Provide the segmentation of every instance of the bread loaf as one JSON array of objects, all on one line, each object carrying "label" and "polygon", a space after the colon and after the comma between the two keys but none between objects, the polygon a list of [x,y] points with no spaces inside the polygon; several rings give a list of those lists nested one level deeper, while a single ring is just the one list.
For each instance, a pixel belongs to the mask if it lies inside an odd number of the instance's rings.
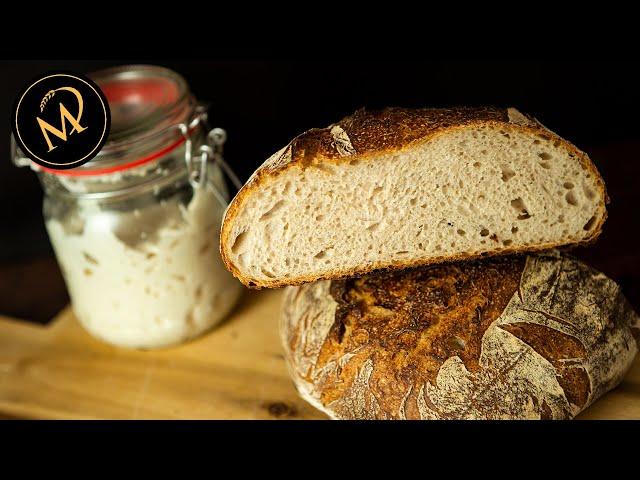
[{"label": "bread loaf", "polygon": [[514,109],[474,108],[408,110],[393,107],[379,112],[360,111],[327,128],[307,131],[266,161],[249,180],[228,207],[221,232],[221,253],[228,269],[248,287],[274,287],[300,284],[322,278],[333,279],[361,274],[382,268],[401,268],[490,255],[541,250],[556,246],[589,242],[598,236],[606,216],[606,193],[602,179],[587,155],[532,119]]},{"label": "bread loaf", "polygon": [[281,323],[281,334],[289,369],[300,394],[309,402],[335,419],[570,419],[620,382],[637,352],[640,320],[613,281],[577,260],[553,252],[521,257],[498,257],[489,260],[424,267],[400,272],[384,272],[347,280],[322,281],[286,290]]}]

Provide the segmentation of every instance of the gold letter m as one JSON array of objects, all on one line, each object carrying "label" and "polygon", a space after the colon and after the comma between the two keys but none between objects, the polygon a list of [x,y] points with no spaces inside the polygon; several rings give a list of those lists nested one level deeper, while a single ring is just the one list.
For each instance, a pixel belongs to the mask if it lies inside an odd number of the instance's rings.
[{"label": "gold letter m", "polygon": [[73,117],[62,103],[60,103],[60,111],[62,130],[60,130],[54,127],[47,122],[36,116],[39,125],[49,148],[49,152],[57,147],[53,146],[49,138],[48,133],[49,132],[66,142],[67,138],[66,130],[65,119],[74,127],[69,133],[70,136],[74,131],[80,133],[87,128],[80,125],[78,120]]}]

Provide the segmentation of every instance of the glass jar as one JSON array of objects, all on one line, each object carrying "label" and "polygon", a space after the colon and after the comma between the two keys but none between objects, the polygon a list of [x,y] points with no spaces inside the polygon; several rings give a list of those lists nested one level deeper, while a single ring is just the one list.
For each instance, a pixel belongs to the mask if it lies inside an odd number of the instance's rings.
[{"label": "glass jar", "polygon": [[108,142],[98,156],[86,164],[71,170],[49,170],[29,162],[38,173],[45,191],[44,212],[46,227],[67,285],[75,314],[84,327],[95,337],[118,346],[140,348],[164,347],[194,338],[220,322],[236,303],[242,287],[224,268],[219,253],[219,232],[228,197],[222,169],[238,184],[237,179],[223,161],[220,151],[225,137],[222,129],[209,130],[206,126],[206,110],[196,104],[184,79],[168,69],[149,66],[130,66],[106,70],[90,75],[105,93],[111,108],[112,126]]}]

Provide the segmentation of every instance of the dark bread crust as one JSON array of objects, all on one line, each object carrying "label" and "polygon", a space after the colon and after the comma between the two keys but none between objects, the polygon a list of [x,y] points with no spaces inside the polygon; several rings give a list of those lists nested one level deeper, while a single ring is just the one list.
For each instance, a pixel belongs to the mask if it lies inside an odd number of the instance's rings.
[{"label": "dark bread crust", "polygon": [[[316,363],[316,368],[322,369],[332,360],[356,349],[360,350],[358,357],[350,362],[334,383],[331,378],[322,388],[321,403],[328,404],[339,399],[350,384],[349,379],[375,351],[376,368],[369,382],[375,396],[387,398],[395,410],[399,409],[405,390],[404,385],[414,383],[420,378],[434,383],[440,367],[451,356],[458,355],[469,371],[476,372],[480,369],[481,340],[487,328],[498,318],[517,289],[524,266],[524,259],[499,258],[492,261],[448,264],[399,272],[377,273],[357,279],[332,282],[330,292],[337,305],[335,320]],[[397,385],[388,379],[401,379]]]},{"label": "dark bread crust", "polygon": [[[320,160],[333,159],[339,161],[345,161],[345,155],[341,154],[335,135],[331,133],[332,128],[336,125],[346,132],[357,157],[350,156],[346,161],[383,152],[402,149],[433,135],[439,131],[481,123],[493,122],[500,123],[509,122],[507,110],[488,107],[474,108],[462,107],[453,109],[418,109],[388,108],[377,111],[361,109],[330,127],[310,130],[295,138],[290,144],[291,152],[290,163],[297,163],[304,166],[309,166]],[[284,165],[281,158],[273,165],[281,169]]]},{"label": "dark bread crust", "polygon": [[345,281],[323,281],[287,290],[281,324],[281,334],[291,375],[302,396],[334,418],[362,419],[487,418],[571,418],[620,382],[638,350],[636,334],[640,321],[614,282],[575,259],[552,252],[543,256],[511,257],[419,268],[402,272],[376,274]]},{"label": "dark bread crust", "polygon": [[609,202],[604,182],[588,155],[546,128],[534,119],[511,108],[479,107],[463,107],[443,109],[410,109],[394,107],[376,111],[361,109],[328,128],[310,130],[293,139],[287,146],[268,159],[254,174],[237,194],[225,212],[220,239],[220,252],[226,268],[245,285],[251,288],[277,288],[290,285],[298,285],[322,279],[336,279],[365,274],[380,269],[395,270],[450,261],[473,259],[489,256],[541,251],[555,247],[593,243],[601,233],[607,214],[605,207],[600,218],[591,231],[590,236],[580,241],[568,239],[563,243],[552,243],[524,248],[506,248],[499,251],[485,252],[466,252],[460,255],[416,260],[403,262],[379,263],[346,270],[335,270],[322,275],[314,275],[282,279],[254,279],[246,277],[232,261],[228,251],[231,247],[230,236],[233,222],[247,199],[253,192],[258,191],[284,171],[294,166],[305,167],[355,161],[374,161],[379,155],[390,152],[400,152],[426,142],[441,134],[472,126],[494,126],[506,131],[519,130],[562,145],[593,175],[598,186],[598,195]]}]

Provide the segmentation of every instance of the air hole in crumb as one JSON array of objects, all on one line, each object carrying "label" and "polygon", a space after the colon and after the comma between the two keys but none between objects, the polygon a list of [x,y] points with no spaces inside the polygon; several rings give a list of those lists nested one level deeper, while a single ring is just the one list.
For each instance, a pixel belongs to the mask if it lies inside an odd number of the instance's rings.
[{"label": "air hole in crumb", "polygon": [[514,226],[511,229],[511,233],[514,234],[518,232],[518,227]]},{"label": "air hole in crumb", "polygon": [[547,162],[540,162],[540,164],[539,164],[542,168],[546,169],[550,169],[551,167],[549,163]]},{"label": "air hole in crumb", "polygon": [[565,199],[567,203],[574,206],[578,205],[578,202],[576,197],[573,191],[569,191],[565,196]]},{"label": "air hole in crumb", "polygon": [[529,213],[523,201],[520,197],[517,198],[511,201],[511,205],[515,210],[519,212],[518,216],[517,217],[518,220],[524,220],[530,218],[531,215]]},{"label": "air hole in crumb", "polygon": [[441,250],[441,246],[440,245],[436,245],[434,248],[435,251],[439,251]]},{"label": "air hole in crumb", "polygon": [[317,221],[321,221],[326,217],[322,214],[318,214],[317,216],[316,214],[315,220]]},{"label": "air hole in crumb", "polygon": [[272,272],[268,270],[263,267],[261,267],[261,272],[266,276],[270,278],[275,278],[275,276]]},{"label": "air hole in crumb", "polygon": [[284,206],[285,202],[281,200],[277,202],[267,211],[258,219],[261,221],[267,220],[270,218],[279,210]]},{"label": "air hole in crumb", "polygon": [[424,250],[424,246],[423,243],[419,243],[418,246],[419,250]]},{"label": "air hole in crumb", "polygon": [[498,242],[498,238],[496,234],[494,233],[495,234],[490,235],[489,239],[495,242]]},{"label": "air hole in crumb", "polygon": [[485,228],[480,231],[480,235],[484,237],[488,236],[490,232],[489,231],[489,230]]},{"label": "air hole in crumb", "polygon": [[406,251],[399,251],[395,253],[398,255],[402,255],[407,254],[410,252]]},{"label": "air hole in crumb", "polygon": [[377,230],[380,224],[381,223],[377,222],[370,225],[365,229],[369,231],[373,231]]},{"label": "air hole in crumb", "polygon": [[93,272],[90,268],[85,268],[83,271],[84,275],[89,276],[91,276]]},{"label": "air hole in crumb", "polygon": [[502,242],[505,247],[510,245],[512,244],[512,240],[508,239]]},{"label": "air hole in crumb", "polygon": [[537,139],[533,141],[534,145],[535,143],[536,145],[541,143],[540,140]]},{"label": "air hole in crumb", "polygon": [[565,182],[563,185],[565,189],[572,189],[574,188],[574,184],[570,182]]},{"label": "air hole in crumb", "polygon": [[557,219],[558,223],[563,223],[564,221],[564,217],[563,215],[559,215],[558,220]]},{"label": "air hole in crumb", "polygon": [[474,167],[479,168],[481,165],[481,163],[479,162],[474,162],[473,165]]},{"label": "air hole in crumb", "polygon": [[542,152],[538,154],[539,158],[543,160],[549,160],[553,157],[548,153],[546,152]]},{"label": "air hole in crumb", "polygon": [[526,207],[521,197],[518,197],[510,202],[512,207],[519,212],[526,212]]},{"label": "air hole in crumb", "polygon": [[464,230],[460,229],[458,229],[457,232],[460,236],[463,236],[467,233]]},{"label": "air hole in crumb", "polygon": [[354,159],[349,161],[349,164],[353,166],[357,165],[361,162],[358,160]]},{"label": "air hole in crumb", "polygon": [[373,188],[372,195],[380,194],[379,193],[384,189],[380,186]]},{"label": "air hole in crumb", "polygon": [[595,215],[591,217],[584,226],[583,228],[586,232],[587,231],[591,230],[594,226],[596,222],[596,217]]},{"label": "air hole in crumb", "polygon": [[88,253],[83,251],[83,255],[86,261],[92,264],[97,265],[100,263],[94,257]]},{"label": "air hole in crumb", "polygon": [[516,175],[514,174],[516,174],[514,170],[507,166],[503,166],[501,167],[502,173],[502,181],[506,182],[508,181]]},{"label": "air hole in crumb", "polygon": [[461,189],[464,188],[464,184],[462,180],[459,180],[459,186]]},{"label": "air hole in crumb", "polygon": [[414,206],[415,204],[416,206],[417,200],[416,198],[415,198],[411,198],[410,201],[410,205]]},{"label": "air hole in crumb", "polygon": [[590,200],[592,200],[595,196],[595,194],[593,190],[586,186],[585,186],[583,190],[586,198]]},{"label": "air hole in crumb", "polygon": [[231,247],[232,252],[237,254],[246,240],[247,236],[247,232],[241,232],[235,239]]}]

